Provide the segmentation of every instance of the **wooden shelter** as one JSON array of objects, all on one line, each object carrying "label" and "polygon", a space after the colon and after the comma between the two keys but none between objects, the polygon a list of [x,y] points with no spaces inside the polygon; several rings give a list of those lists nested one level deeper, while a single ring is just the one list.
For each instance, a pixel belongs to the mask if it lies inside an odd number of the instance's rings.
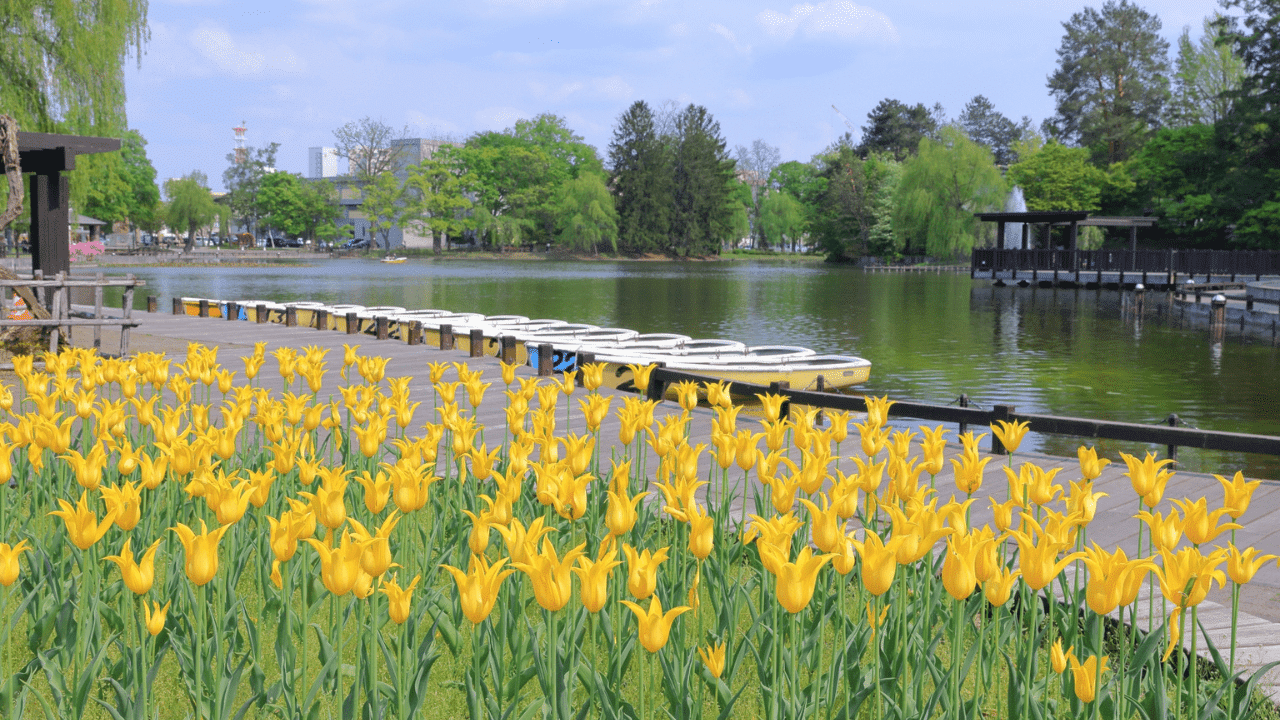
[{"label": "wooden shelter", "polygon": [[63,172],[74,169],[76,155],[115,151],[121,148],[121,140],[113,138],[22,132],[18,132],[19,163],[23,173],[31,173],[28,200],[31,213],[30,238],[33,270],[41,271],[48,277],[70,270],[69,231],[69,179]]},{"label": "wooden shelter", "polygon": [[1124,216],[1090,217],[1086,211],[1029,211],[1025,212],[1008,212],[974,213],[980,221],[997,223],[997,239],[996,246],[1001,249],[1005,247],[1006,223],[1022,223],[1021,249],[1030,250],[1029,225],[1039,224],[1048,226],[1057,225],[1069,225],[1069,240],[1067,250],[1077,250],[1078,228],[1082,226],[1113,227],[1126,227],[1130,229],[1130,242],[1132,251],[1136,251],[1138,227],[1153,227],[1159,222],[1159,217],[1143,216]]}]

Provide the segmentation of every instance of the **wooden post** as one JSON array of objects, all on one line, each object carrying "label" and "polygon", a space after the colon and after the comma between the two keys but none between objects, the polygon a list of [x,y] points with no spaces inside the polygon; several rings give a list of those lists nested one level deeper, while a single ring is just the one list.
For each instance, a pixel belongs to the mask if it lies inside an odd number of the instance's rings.
[{"label": "wooden post", "polygon": [[[665,397],[667,383],[651,375],[649,383],[646,389],[646,399],[656,402],[662,402]],[[656,365],[660,368],[666,368],[666,362],[657,362]]]},{"label": "wooden post", "polygon": [[287,306],[285,309],[285,327],[295,327],[297,324],[297,320],[296,307],[292,306]]},{"label": "wooden post", "polygon": [[345,314],[345,333],[348,335],[353,335],[358,333],[358,317],[356,312],[349,312]]},{"label": "wooden post", "polygon": [[[56,286],[54,286],[50,310],[54,320],[61,320],[65,318],[64,309],[64,298],[66,290],[63,272],[58,272],[55,277]],[[51,332],[50,345],[50,352],[58,353],[59,334],[60,328],[56,324]],[[64,334],[69,336],[69,327],[65,329]]]},{"label": "wooden post", "polygon": [[421,345],[423,342],[423,327],[421,321],[415,321],[410,322],[408,333],[408,345]]},{"label": "wooden post", "polygon": [[551,344],[547,343],[538,344],[538,376],[545,377],[550,377],[553,373],[553,368],[552,355],[553,349]]},{"label": "wooden post", "polygon": [[198,317],[203,318],[209,318],[209,301],[206,299],[200,299],[199,302]]},{"label": "wooden post", "polygon": [[584,377],[581,371],[584,365],[596,363],[595,353],[589,352],[577,352],[576,365],[576,369],[579,371],[575,377],[576,386],[584,387]]},{"label": "wooden post", "polygon": [[[969,399],[967,394],[961,394],[958,400],[958,407],[965,408],[969,407]],[[958,425],[958,434],[962,435],[968,432],[968,424],[964,422],[960,422]]]},{"label": "wooden post", "polygon": [[[1008,422],[1010,417],[1016,410],[1016,406],[994,405],[991,420],[993,426],[997,420],[1003,420]],[[993,432],[991,438],[991,453],[995,455],[1004,455],[1009,453],[1003,444]]]},{"label": "wooden post", "polygon": [[451,324],[441,324],[439,327],[439,350],[450,350],[454,349],[454,341],[453,328]]},{"label": "wooden post", "polygon": [[156,313],[158,310],[158,298],[153,295],[147,295],[147,313]]},{"label": "wooden post", "polygon": [[130,325],[133,307],[133,299],[136,283],[136,278],[134,274],[128,274],[126,277],[128,284],[125,288],[122,303],[122,314],[124,322],[121,328],[120,356],[125,357],[129,355]]},{"label": "wooden post", "polygon": [[263,303],[257,304],[255,315],[256,323],[263,324],[267,322],[267,305]]},{"label": "wooden post", "polygon": [[388,317],[380,315],[375,317],[375,337],[379,340],[384,340],[388,339],[389,331],[389,326]]},{"label": "wooden post", "polygon": [[228,321],[235,321],[239,319],[240,306],[238,302],[234,301],[228,301],[225,305],[225,315],[224,319]]},{"label": "wooden post", "polygon": [[172,315],[181,315],[185,314],[185,308],[181,298],[172,298]]},{"label": "wooden post", "polygon": [[329,329],[329,311],[326,309],[316,309],[314,312],[314,328],[321,331]]},{"label": "wooden post", "polygon": [[[1171,413],[1166,420],[1167,425],[1171,427],[1177,427],[1182,424],[1178,415],[1174,413]],[[1177,458],[1178,446],[1174,445],[1167,445],[1167,457],[1177,463]]]},{"label": "wooden post", "polygon": [[483,330],[479,328],[472,328],[469,332],[469,357],[474,358],[484,357],[484,341]]},{"label": "wooden post", "polygon": [[[93,317],[100,320],[103,316],[103,286],[105,282],[105,275],[100,272],[95,275],[94,300],[94,310]],[[95,350],[101,352],[101,343],[102,325],[95,325],[93,329],[93,346]]]},{"label": "wooden post", "polygon": [[509,365],[515,363],[517,351],[516,344],[516,337],[505,335],[500,338],[500,356],[501,360]]}]

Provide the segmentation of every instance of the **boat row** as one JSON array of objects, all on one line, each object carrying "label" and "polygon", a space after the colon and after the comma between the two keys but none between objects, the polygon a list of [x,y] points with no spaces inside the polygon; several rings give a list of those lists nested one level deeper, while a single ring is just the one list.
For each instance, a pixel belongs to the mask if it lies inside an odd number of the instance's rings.
[{"label": "boat row", "polygon": [[819,354],[805,347],[782,345],[749,346],[733,340],[699,339],[672,333],[639,333],[633,330],[514,315],[489,315],[433,309],[412,310],[395,306],[329,305],[317,302],[226,301],[197,298],[182,298],[185,313],[253,322],[292,323],[303,327],[383,337],[404,342],[414,342],[471,352],[473,337],[482,343],[478,354],[500,356],[503,347],[514,348],[514,361],[539,367],[546,351],[554,372],[574,371],[583,357],[605,365],[605,385],[625,390],[634,390],[631,366],[661,363],[669,369],[725,380],[765,385],[784,381],[794,389],[839,389],[867,381],[871,362],[857,357]]}]

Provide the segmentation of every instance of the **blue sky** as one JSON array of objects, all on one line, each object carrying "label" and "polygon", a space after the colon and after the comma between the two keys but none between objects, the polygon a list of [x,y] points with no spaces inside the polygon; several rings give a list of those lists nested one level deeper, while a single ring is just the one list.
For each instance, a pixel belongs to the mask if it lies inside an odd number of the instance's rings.
[{"label": "blue sky", "polygon": [[[846,130],[832,103],[860,128],[868,111],[884,98],[943,105],[953,118],[974,95],[983,94],[1013,120],[1027,114],[1038,124],[1055,109],[1044,83],[1054,69],[1064,21],[1090,3],[908,0],[827,1],[761,0],[682,2],[671,0],[484,0],[419,2],[395,0],[150,0],[151,37],[139,69],[131,60],[126,70],[129,124],[148,140],[148,152],[161,180],[201,169],[218,190],[236,125],[245,121],[249,146],[279,142],[278,168],[304,173],[307,147],[333,145],[333,128],[368,115],[425,136],[434,131],[461,135],[509,127],[517,118],[555,112],[604,154],[616,118],[635,100],[702,104],[713,114],[731,148],[761,138],[780,148],[784,160],[806,160]],[[1187,24],[1198,38],[1202,19],[1218,8],[1215,0],[1153,0],[1137,3],[1159,17],[1171,46]]]}]

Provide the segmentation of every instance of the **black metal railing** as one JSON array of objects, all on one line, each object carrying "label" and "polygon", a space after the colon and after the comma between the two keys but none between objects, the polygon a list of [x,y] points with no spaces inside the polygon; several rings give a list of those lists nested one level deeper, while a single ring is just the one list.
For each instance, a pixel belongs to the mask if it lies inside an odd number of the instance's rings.
[{"label": "black metal railing", "polygon": [[1161,274],[1237,276],[1259,278],[1265,275],[1280,275],[1280,251],[1214,250],[1060,250],[976,249],[972,252],[971,269],[976,272],[1027,271],[1054,272],[1143,272]]}]

